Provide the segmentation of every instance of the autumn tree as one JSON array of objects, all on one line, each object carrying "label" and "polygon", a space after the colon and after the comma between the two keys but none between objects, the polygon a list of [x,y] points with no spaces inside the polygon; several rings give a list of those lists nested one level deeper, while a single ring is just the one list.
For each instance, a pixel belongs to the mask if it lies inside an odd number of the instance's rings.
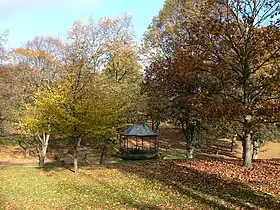
[{"label": "autumn tree", "polygon": [[114,86],[105,81],[102,74],[94,74],[86,75],[86,77],[82,74],[78,77],[75,72],[78,69],[82,71],[80,67],[69,71],[70,66],[68,66],[68,72],[59,79],[56,86],[49,87],[38,91],[33,94],[34,100],[34,104],[31,106],[27,105],[27,109],[23,111],[26,113],[26,118],[21,119],[21,124],[26,126],[29,130],[26,131],[29,133],[34,133],[41,130],[67,137],[73,139],[73,154],[74,168],[75,172],[78,172],[78,163],[79,149],[82,139],[87,136],[97,136],[105,138],[111,138],[116,135],[116,131],[123,121],[122,116],[126,106],[121,94],[122,89],[118,86]]},{"label": "autumn tree", "polygon": [[183,133],[186,139],[186,156],[192,160],[194,152],[199,145],[202,135],[202,131],[207,126],[208,120],[213,116],[207,112],[214,104],[210,99],[216,90],[216,84],[212,84],[205,78],[205,74],[199,72],[195,69],[190,70],[192,67],[185,66],[184,68],[189,68],[189,71],[179,71],[178,69],[183,67],[183,63],[181,60],[179,65],[177,60],[172,61],[168,60],[166,61],[158,62],[153,62],[146,70],[144,88],[145,91],[149,97],[150,111],[151,115],[157,120],[164,118],[170,119],[180,124]]},{"label": "autumn tree", "polygon": [[[92,19],[90,19],[87,25],[80,22],[75,23],[69,33],[69,44],[67,48],[68,53],[67,62],[70,66],[78,64],[79,61],[83,61],[83,68],[84,70],[77,74],[79,71],[80,67],[76,68],[76,76],[82,75],[84,78],[88,78],[84,75],[100,74],[104,77],[103,81],[104,85],[107,84],[112,86],[112,90],[117,89],[121,89],[127,94],[123,94],[120,98],[127,103],[132,104],[133,102],[133,94],[138,91],[140,91],[139,86],[140,78],[140,67],[137,61],[137,54],[135,47],[134,39],[132,30],[131,17],[126,15],[114,19],[108,18],[101,18],[97,23]],[[109,144],[112,142],[112,135],[97,135],[95,132],[95,138],[100,139],[96,142],[101,151],[101,155],[100,162],[102,163],[106,156]],[[85,85],[79,79],[77,80],[83,85]],[[115,109],[119,108],[117,103]]]},{"label": "autumn tree", "polygon": [[152,112],[158,120],[163,113],[168,113],[167,117],[179,122],[186,139],[186,145],[187,157],[193,158],[194,149],[197,144],[200,137],[202,124],[212,117],[207,111],[215,105],[210,98],[218,92],[215,78],[207,76],[205,72],[200,71],[204,61],[191,45],[185,46],[185,42],[190,41],[189,34],[191,32],[189,27],[184,23],[185,17],[175,1],[167,1],[163,10],[154,19],[147,32],[145,37],[144,48],[148,53],[146,53],[147,58],[151,60],[151,64],[146,68],[145,88],[150,98],[149,102],[154,102],[149,106],[153,108]]},{"label": "autumn tree", "polygon": [[[63,44],[58,40],[51,37],[35,37],[32,41],[28,41],[23,47],[19,48],[13,49],[13,72],[17,73],[16,80],[16,84],[14,88],[18,93],[18,104],[14,108],[14,120],[16,124],[19,124],[19,134],[32,135],[35,137],[30,136],[22,139],[21,144],[24,144],[23,140],[27,140],[26,145],[30,143],[30,140],[34,140],[37,146],[39,153],[39,166],[43,167],[51,131],[51,126],[48,122],[48,116],[42,114],[40,107],[34,105],[36,102],[38,96],[36,96],[42,89],[49,88],[56,83],[57,78],[61,73],[63,53],[62,55]],[[39,119],[40,117],[45,118],[47,119]]]},{"label": "autumn tree", "polygon": [[[119,22],[115,30],[119,32],[110,37],[110,42],[106,44],[108,49],[106,66],[105,64],[104,68],[104,72],[109,78],[113,80],[117,83],[128,83],[132,85],[141,82],[140,67],[138,60],[139,60],[138,55],[137,48],[136,44],[134,40],[134,36],[132,28],[131,17],[125,15],[122,19],[118,19]],[[116,24],[117,22],[113,23]]]},{"label": "autumn tree", "polygon": [[0,135],[4,135],[5,131],[5,126],[8,120],[9,116],[9,110],[12,98],[13,98],[13,94],[12,89],[13,82],[11,73],[7,66],[1,66],[0,69],[0,90],[1,88],[0,95],[0,105],[1,109],[0,114]]},{"label": "autumn tree", "polygon": [[9,53],[7,49],[6,50],[6,45],[8,33],[8,31],[6,31],[0,34],[0,135],[4,135],[7,124],[10,120],[9,111],[11,108],[13,103],[14,95],[13,89],[14,81],[13,75],[10,67],[8,64]]},{"label": "autumn tree", "polygon": [[7,30],[5,31],[0,33],[0,64],[1,66],[4,65],[4,62],[7,61],[8,57],[8,52],[6,48],[7,36],[8,38],[9,31]]},{"label": "autumn tree", "polygon": [[[48,96],[42,91],[37,90],[36,92],[33,92],[31,97],[32,99],[32,103],[24,103],[19,110],[16,111],[18,132],[21,135],[25,135],[28,137],[24,140],[30,141],[30,138],[34,137],[32,145],[33,143],[37,147],[38,151],[39,161],[39,167],[44,167],[46,154],[48,146],[51,133],[54,130],[51,126],[51,116],[47,115],[44,108],[45,104],[43,104],[43,100],[48,100],[49,103],[53,102],[49,96]],[[20,142],[20,144],[26,144],[30,142]],[[26,148],[27,151],[30,148]]]},{"label": "autumn tree", "polygon": [[21,47],[13,49],[13,63],[18,69],[26,74],[26,79],[29,84],[29,88],[33,86],[37,87],[49,83],[55,82],[56,78],[59,74],[63,59],[63,53],[64,45],[58,39],[51,37],[35,37],[33,40],[29,41]]},{"label": "autumn tree", "polygon": [[[52,59],[54,66],[46,60],[39,62],[39,67],[43,66],[44,71],[50,69],[54,68],[56,73],[54,82],[48,82],[40,84],[31,94],[31,100],[25,104],[23,112],[23,117],[20,122],[25,131],[36,134],[39,130],[48,135],[51,133],[62,136],[71,138],[73,141],[73,159],[75,172],[78,172],[78,156],[82,138],[87,137],[93,139],[96,144],[101,146],[101,152],[100,163],[104,162],[106,157],[108,142],[115,138],[118,130],[122,127],[125,122],[123,118],[128,108],[131,94],[126,95],[121,93],[124,91],[131,92],[132,87],[139,79],[139,66],[137,62],[137,57],[132,45],[131,26],[130,19],[125,18],[118,18],[114,19],[104,18],[97,23],[90,19],[89,23],[85,24],[80,22],[75,22],[69,31],[67,40],[63,45],[62,53],[58,57],[58,59]],[[31,51],[31,60],[33,65],[33,57],[41,59],[40,55],[41,51],[35,51]],[[29,54],[29,51],[19,49],[18,53]]]},{"label": "autumn tree", "polygon": [[[153,49],[152,53],[156,52],[156,57],[168,56],[173,60],[179,60],[183,65],[177,66],[181,73],[196,68],[200,74],[208,75],[211,82],[220,90],[210,98],[218,106],[206,109],[215,113],[216,117],[222,116],[228,122],[235,122],[240,123],[242,128],[238,133],[243,142],[243,166],[248,167],[252,166],[251,137],[258,124],[277,121],[276,116],[279,109],[279,60],[279,1],[267,1],[263,0],[245,1],[190,1],[168,0],[164,8],[154,20],[148,33],[148,37],[152,44]],[[184,65],[188,61],[188,66]]]},{"label": "autumn tree", "polygon": [[229,120],[240,122],[243,128],[239,133],[243,142],[243,167],[252,167],[252,158],[251,149],[252,144],[251,137],[257,127],[261,123],[267,123],[276,121],[275,116],[279,109],[279,103],[280,97],[278,89],[279,87],[279,58],[280,54],[279,41],[279,11],[280,5],[279,1],[272,1],[256,0],[254,1],[238,1],[208,2],[201,4],[201,13],[198,20],[192,22],[194,28],[199,26],[202,30],[195,32],[196,36],[203,40],[199,48],[207,58],[205,67],[211,75],[215,75],[219,79],[222,89],[225,114]]}]

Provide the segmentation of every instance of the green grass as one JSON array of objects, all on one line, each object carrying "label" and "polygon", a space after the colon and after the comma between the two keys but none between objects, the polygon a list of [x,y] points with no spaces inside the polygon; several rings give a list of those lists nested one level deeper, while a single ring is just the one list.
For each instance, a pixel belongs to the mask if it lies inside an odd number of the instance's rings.
[{"label": "green grass", "polygon": [[3,209],[11,208],[28,209],[113,209],[150,209],[173,208],[177,207],[184,208],[188,206],[200,206],[192,201],[186,196],[181,196],[177,191],[152,180],[141,178],[135,175],[122,172],[116,169],[97,167],[90,169],[84,170],[79,174],[75,174],[66,169],[56,168],[48,168],[44,170],[33,168],[2,168],[0,171],[0,203]]},{"label": "green grass", "polygon": [[22,167],[0,167],[0,209],[241,209],[279,209],[280,205],[279,186],[280,180],[278,175],[279,167],[277,160],[266,160],[255,163],[254,168],[250,170],[240,167],[238,160],[224,160],[182,161],[159,160],[148,161],[126,161],[116,164],[101,166],[81,167],[81,173],[76,174],[67,169],[54,166],[49,166],[43,169]]}]

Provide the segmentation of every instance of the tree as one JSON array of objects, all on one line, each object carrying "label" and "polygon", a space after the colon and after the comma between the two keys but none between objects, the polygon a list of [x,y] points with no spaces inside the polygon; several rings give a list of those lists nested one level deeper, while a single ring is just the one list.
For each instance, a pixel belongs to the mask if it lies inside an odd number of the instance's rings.
[{"label": "tree", "polygon": [[[251,154],[251,137],[253,129],[260,123],[278,121],[275,117],[279,106],[279,91],[277,92],[279,85],[279,1],[253,0],[237,1],[233,0],[219,1],[190,1],[168,0],[164,8],[155,19],[147,34],[150,41],[148,46],[152,47],[157,57],[169,56],[173,61],[178,60],[184,64],[177,68],[181,72],[187,72],[191,69],[195,69],[208,77],[212,84],[216,83],[215,90],[219,90],[209,98],[218,106],[214,108],[217,117],[222,114],[224,120],[241,123],[243,128],[238,133],[243,141],[243,167],[252,167]],[[213,104],[209,103],[210,107],[205,110],[212,110]],[[184,66],[186,62],[190,63]]]},{"label": "tree", "polygon": [[14,80],[12,76],[12,74],[9,67],[7,66],[0,66],[0,109],[1,107],[0,114],[0,136],[4,135],[6,130],[7,124],[10,120],[9,111],[11,108],[13,104],[13,100],[12,102],[14,96],[13,91]]},{"label": "tree", "polygon": [[22,47],[13,49],[13,62],[19,70],[24,71],[27,75],[25,76],[29,84],[29,90],[33,86],[40,86],[45,85],[49,83],[55,83],[57,77],[60,73],[62,65],[64,45],[57,39],[50,37],[35,37],[33,40],[29,41]]},{"label": "tree", "polygon": [[[127,31],[126,35],[117,34],[114,39],[112,46],[110,46],[110,50],[107,57],[107,62],[104,67],[104,74],[107,78],[108,82],[110,82],[117,86],[122,87],[125,92],[126,101],[130,104],[127,110],[126,115],[126,121],[132,123],[136,121],[141,121],[143,110],[142,103],[145,101],[141,93],[140,85],[142,81],[141,67],[139,63],[139,58],[136,44],[133,41],[133,37],[132,32]],[[130,18],[126,24],[128,24],[125,28],[126,30],[130,30]]]},{"label": "tree", "polygon": [[121,89],[105,83],[101,75],[92,75],[93,81],[86,86],[81,85],[85,83],[77,83],[71,75],[67,76],[67,75],[59,80],[56,87],[45,88],[34,93],[34,104],[31,106],[27,104],[27,108],[22,113],[26,113],[26,117],[21,120],[21,127],[26,127],[27,133],[35,133],[39,131],[48,129],[46,135],[41,138],[37,137],[42,141],[42,146],[46,146],[42,148],[42,155],[45,155],[49,136],[50,132],[63,136],[72,138],[74,141],[73,147],[74,151],[73,155],[74,167],[74,171],[78,173],[78,154],[82,138],[86,136],[100,136],[104,138],[110,138],[116,134],[115,132],[121,124],[122,120],[122,114],[126,107],[121,96]]},{"label": "tree", "polygon": [[[29,136],[34,136],[34,142],[40,142],[37,146],[39,153],[39,166],[44,168],[46,154],[51,133],[54,132],[52,125],[53,118],[49,113],[53,110],[45,110],[51,107],[49,104],[54,104],[57,98],[52,98],[50,95],[46,94],[46,89],[41,88],[34,91],[30,97],[31,102],[29,101],[23,104],[20,110],[17,110],[16,112],[18,123],[19,134]],[[29,141],[30,137],[26,139]]]},{"label": "tree", "polygon": [[[208,111],[208,109],[212,108],[213,104],[209,99],[215,91],[215,85],[208,81],[204,74],[197,71],[197,70],[187,66],[183,67],[183,61],[176,60],[171,62],[167,60],[162,62],[157,61],[153,63],[146,70],[145,85],[144,83],[145,90],[149,97],[150,113],[158,120],[165,117],[166,118],[172,119],[180,124],[186,139],[186,156],[192,160],[195,147],[198,146],[201,139],[201,129],[207,126],[208,121],[211,116]],[[189,71],[182,72],[178,70],[180,68],[189,68]]]},{"label": "tree", "polygon": [[9,32],[8,30],[5,31],[0,33],[0,66],[3,66],[6,61],[7,61],[8,57],[8,52],[5,45],[6,45],[7,39]]},{"label": "tree", "polygon": [[6,48],[7,37],[8,35],[8,31],[6,31],[0,34],[0,136],[5,134],[8,122],[10,121],[9,111],[13,105],[13,100],[15,95],[13,89],[15,82],[14,76],[11,70],[11,66],[8,65],[9,53]]},{"label": "tree", "polygon": [[[110,19],[106,18],[100,20],[96,25],[91,18],[89,24],[84,24],[80,22],[76,22],[71,29],[67,41],[62,46],[64,46],[55,60],[52,53],[43,52],[43,58],[41,57],[42,51],[35,50],[18,50],[15,52],[23,54],[25,59],[32,64],[34,58],[38,68],[47,71],[55,72],[55,78],[49,82],[44,82],[34,87],[30,94],[29,100],[25,101],[20,120],[20,126],[25,133],[37,134],[42,131],[44,136],[37,136],[42,143],[41,154],[45,156],[50,133],[73,139],[73,153],[74,171],[78,173],[78,155],[82,140],[85,137],[92,138],[101,149],[100,164],[105,161],[109,143],[115,139],[117,132],[125,123],[124,117],[127,112],[131,100],[132,90],[137,89],[137,83],[140,79],[139,66],[136,53],[132,44],[132,37],[130,33],[131,24],[129,19],[125,16],[124,18]],[[125,90],[128,94],[121,94]]]},{"label": "tree", "polygon": [[279,106],[280,95],[276,91],[278,86],[279,76],[279,65],[278,65],[280,53],[279,42],[279,1],[272,1],[257,0],[253,1],[231,1],[215,2],[202,4],[201,8],[204,13],[200,16],[200,23],[193,23],[194,27],[200,26],[203,32],[200,38],[204,42],[200,48],[204,55],[209,55],[205,66],[212,75],[217,75],[222,88],[223,97],[225,106],[224,110],[228,110],[224,113],[230,120],[241,122],[243,129],[239,133],[243,142],[243,166],[248,168],[252,167],[251,140],[252,133],[258,124],[266,122],[273,122],[275,112]]},{"label": "tree", "polygon": [[155,118],[160,118],[160,113],[168,113],[170,117],[180,123],[186,139],[186,145],[187,157],[193,158],[193,152],[200,136],[200,130],[202,126],[212,116],[207,111],[213,108],[213,103],[210,99],[218,92],[215,78],[207,76],[205,72],[199,70],[203,64],[204,60],[200,58],[200,54],[195,51],[195,47],[189,46],[184,48],[186,42],[191,41],[187,33],[191,33],[189,27],[184,24],[185,17],[178,7],[176,1],[167,1],[164,8],[154,20],[146,34],[144,48],[148,52],[147,56],[151,61],[151,65],[147,67],[145,83],[147,93],[153,100],[149,99],[153,104],[151,113],[155,114]]},{"label": "tree", "polygon": [[[137,61],[137,54],[134,48],[131,22],[131,18],[125,15],[124,17],[115,19],[105,18],[100,19],[98,23],[95,23],[91,18],[88,24],[83,24],[79,22],[75,23],[69,33],[69,43],[66,49],[68,52],[66,57],[67,69],[67,73],[71,68],[73,78],[69,80],[76,80],[76,84],[82,89],[85,90],[87,86],[93,88],[91,83],[97,81],[86,81],[93,76],[102,75],[103,85],[110,85],[112,89],[125,91],[127,93],[119,96],[118,91],[112,95],[112,101],[115,100],[113,96],[114,95],[119,98],[119,103],[116,103],[116,109],[120,102],[128,104],[132,102],[132,94],[139,89],[140,71],[139,72],[140,67]],[[100,148],[101,148],[101,155],[100,162],[103,162],[107,150],[107,146],[112,140],[112,135],[109,135],[110,132],[105,132],[106,135],[93,132]],[[112,125],[115,129],[123,125],[118,121],[120,126]],[[116,113],[118,112],[112,112],[112,118]],[[107,97],[107,93],[105,92],[103,97]],[[110,91],[106,87],[104,90]],[[100,100],[106,100],[101,98]]]},{"label": "tree", "polygon": [[[43,168],[51,131],[51,126],[49,122],[49,116],[42,112],[43,107],[36,104],[39,99],[40,102],[42,96],[48,96],[44,94],[40,95],[43,90],[51,88],[51,86],[55,84],[59,74],[61,73],[62,63],[62,51],[63,47],[61,42],[59,40],[49,37],[36,37],[31,41],[26,42],[25,47],[13,49],[13,71],[17,73],[16,80],[16,84],[14,88],[19,93],[18,96],[20,99],[14,108],[16,113],[14,121],[18,121],[19,127],[19,133],[27,136],[34,135],[35,138],[30,137],[22,139],[21,144],[22,146],[24,144],[23,140],[26,140],[25,144],[29,145],[31,140],[33,139],[38,147],[39,155],[39,166]],[[49,98],[44,99],[48,100]]]}]

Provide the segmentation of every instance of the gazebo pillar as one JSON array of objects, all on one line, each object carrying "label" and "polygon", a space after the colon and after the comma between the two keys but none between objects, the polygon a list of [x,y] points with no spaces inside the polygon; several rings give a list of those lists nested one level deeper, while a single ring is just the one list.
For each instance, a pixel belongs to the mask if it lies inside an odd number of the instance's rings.
[{"label": "gazebo pillar", "polygon": [[128,150],[128,137],[126,137],[127,143],[126,147],[127,146],[126,150],[127,148]]}]

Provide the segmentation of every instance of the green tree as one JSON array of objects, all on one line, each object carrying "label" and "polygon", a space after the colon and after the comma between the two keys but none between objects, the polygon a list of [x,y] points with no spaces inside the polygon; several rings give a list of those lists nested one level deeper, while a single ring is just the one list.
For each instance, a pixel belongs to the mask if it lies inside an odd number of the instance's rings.
[{"label": "green tree", "polygon": [[[75,172],[78,172],[78,155],[82,139],[86,137],[94,139],[93,144],[99,145],[101,151],[100,164],[105,161],[109,143],[114,141],[118,130],[124,126],[125,122],[124,117],[131,104],[132,98],[132,90],[136,90],[139,85],[140,77],[139,66],[136,53],[132,44],[132,38],[130,33],[131,27],[130,19],[124,18],[111,19],[107,18],[101,19],[98,23],[94,23],[91,18],[87,25],[80,22],[75,22],[70,30],[68,38],[61,51],[61,55],[58,56],[58,63],[55,63],[56,77],[54,82],[38,86],[30,93],[30,100],[26,102],[22,111],[20,121],[20,126],[24,133],[36,134],[41,131],[46,137],[42,136],[38,137],[42,144],[47,146],[47,142],[51,133],[73,139],[73,159]],[[37,51],[32,51],[31,57],[39,55]],[[19,52],[29,55],[29,51],[24,50]],[[42,153],[46,154],[46,147],[43,147]],[[125,39],[127,44],[122,44]],[[47,65],[46,70],[51,67]],[[129,94],[122,94],[126,92]]]}]

